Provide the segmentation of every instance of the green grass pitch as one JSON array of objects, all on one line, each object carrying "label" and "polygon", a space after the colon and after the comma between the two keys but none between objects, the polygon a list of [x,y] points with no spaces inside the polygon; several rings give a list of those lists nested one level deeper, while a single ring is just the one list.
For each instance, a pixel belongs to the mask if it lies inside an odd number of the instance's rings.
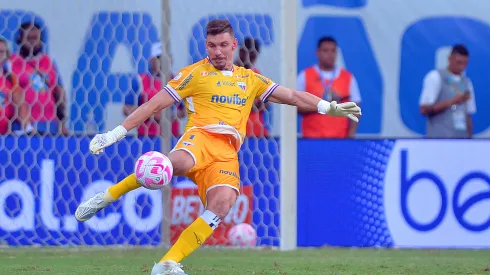
[{"label": "green grass pitch", "polygon": [[[302,249],[291,252],[283,252],[268,250],[241,250],[202,248],[183,261],[185,271],[190,275],[213,275],[218,274],[247,275],[254,274],[259,275],[274,274],[283,275],[304,274],[317,275],[340,274],[426,274],[490,274],[490,250],[400,250],[368,249]],[[152,266],[152,261],[157,260],[164,254],[164,250],[156,248],[85,249],[67,248],[1,248],[0,253],[0,274],[105,274],[149,274]]]}]

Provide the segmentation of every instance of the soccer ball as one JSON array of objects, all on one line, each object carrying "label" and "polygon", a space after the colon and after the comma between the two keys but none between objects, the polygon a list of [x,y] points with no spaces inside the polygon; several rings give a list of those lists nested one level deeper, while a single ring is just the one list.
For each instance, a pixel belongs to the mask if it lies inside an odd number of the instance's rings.
[{"label": "soccer ball", "polygon": [[246,223],[242,223],[234,226],[229,231],[227,235],[229,241],[232,246],[236,246],[246,248],[255,247],[257,240],[257,234],[255,229],[251,225]]},{"label": "soccer ball", "polygon": [[168,158],[164,154],[155,151],[151,151],[146,153],[139,157],[135,165],[135,172],[136,178],[139,184],[148,189],[155,190],[160,189],[164,186],[170,183],[173,173],[173,168],[172,164]]}]

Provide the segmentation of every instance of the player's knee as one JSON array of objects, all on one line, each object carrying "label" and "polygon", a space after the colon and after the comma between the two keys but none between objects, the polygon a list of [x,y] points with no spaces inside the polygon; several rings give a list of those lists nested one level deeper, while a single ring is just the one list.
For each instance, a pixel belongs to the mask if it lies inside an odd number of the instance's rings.
[{"label": "player's knee", "polygon": [[208,203],[208,205],[207,209],[209,210],[222,219],[224,219],[228,214],[232,207],[234,203],[235,202],[231,199],[222,198],[215,201],[211,204]]},{"label": "player's knee", "polygon": [[222,219],[226,217],[233,206],[236,200],[237,196],[237,191],[230,187],[225,186],[221,186],[210,190],[207,195],[207,210],[209,210]]},{"label": "player's knee", "polygon": [[173,175],[180,176],[184,176],[195,164],[194,158],[191,155],[191,154],[183,150],[178,150],[170,153],[168,157],[172,163],[173,169]]}]

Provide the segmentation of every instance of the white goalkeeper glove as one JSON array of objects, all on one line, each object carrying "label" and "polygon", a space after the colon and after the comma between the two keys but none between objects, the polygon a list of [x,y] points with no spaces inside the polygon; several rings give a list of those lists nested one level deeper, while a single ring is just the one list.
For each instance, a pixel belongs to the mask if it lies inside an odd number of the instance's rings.
[{"label": "white goalkeeper glove", "polygon": [[105,148],[111,145],[125,137],[127,133],[127,130],[121,125],[110,131],[106,133],[100,134],[95,135],[93,139],[91,141],[89,147],[91,153],[94,154],[99,154],[103,152]]},{"label": "white goalkeeper glove", "polygon": [[354,102],[349,102],[337,104],[336,101],[329,102],[322,99],[317,105],[319,114],[328,115],[338,117],[347,117],[357,123],[359,120],[356,115],[362,115],[360,107]]}]

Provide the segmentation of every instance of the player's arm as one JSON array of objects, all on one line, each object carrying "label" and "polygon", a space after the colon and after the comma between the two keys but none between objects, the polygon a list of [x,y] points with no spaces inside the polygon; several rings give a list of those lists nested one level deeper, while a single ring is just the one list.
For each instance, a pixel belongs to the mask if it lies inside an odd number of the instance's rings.
[{"label": "player's arm", "polygon": [[153,97],[147,102],[143,104],[134,110],[124,121],[121,125],[127,132],[134,128],[138,126],[152,116],[158,113],[162,110],[172,105],[175,101],[167,92],[161,91]]},{"label": "player's arm", "polygon": [[126,136],[127,132],[138,126],[155,114],[174,103],[175,101],[173,97],[165,91],[161,91],[147,102],[141,105],[124,120],[123,123],[107,133],[97,134],[91,141],[89,147],[92,154],[99,154],[107,147],[120,140]]},{"label": "player's arm", "polygon": [[305,92],[299,92],[279,85],[271,94],[269,97],[270,101],[281,104],[285,104],[297,107],[300,112],[319,112],[317,113],[333,116],[345,116],[356,122],[358,122],[356,115],[361,115],[361,109],[353,102],[349,102],[338,104],[334,101],[330,102],[324,100],[312,94]]},{"label": "player's arm", "polygon": [[103,134],[99,134],[94,137],[90,143],[90,151],[94,154],[99,154],[107,147],[125,137],[127,132],[138,126],[152,116],[158,113],[165,108],[176,102],[180,102],[184,98],[189,97],[193,90],[191,87],[194,83],[193,81],[192,68],[186,68],[179,73],[179,75],[169,82],[163,89],[163,90],[153,97],[147,102],[141,105],[125,119],[123,123],[111,131]]}]

